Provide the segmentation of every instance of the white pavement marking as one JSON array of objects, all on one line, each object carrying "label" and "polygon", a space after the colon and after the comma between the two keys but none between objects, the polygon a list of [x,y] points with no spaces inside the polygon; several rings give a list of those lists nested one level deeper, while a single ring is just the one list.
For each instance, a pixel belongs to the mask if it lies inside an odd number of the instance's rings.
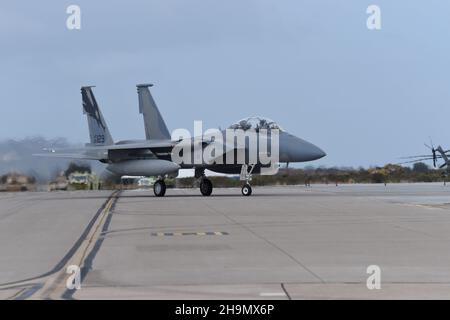
[{"label": "white pavement marking", "polygon": [[259,294],[261,295],[259,296],[264,297],[270,297],[274,296],[272,297],[281,296],[285,296],[287,295],[283,292],[263,292]]}]

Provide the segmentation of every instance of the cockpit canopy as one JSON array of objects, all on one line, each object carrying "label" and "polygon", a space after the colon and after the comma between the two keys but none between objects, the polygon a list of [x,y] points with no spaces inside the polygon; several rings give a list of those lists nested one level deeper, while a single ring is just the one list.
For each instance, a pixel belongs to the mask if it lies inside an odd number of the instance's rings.
[{"label": "cockpit canopy", "polygon": [[277,123],[272,120],[268,118],[256,116],[252,116],[254,117],[249,117],[238,121],[230,126],[229,125],[229,129],[241,129],[245,131],[245,130],[254,129],[257,131],[260,129],[268,129],[266,130],[277,129],[283,132],[283,130]]}]

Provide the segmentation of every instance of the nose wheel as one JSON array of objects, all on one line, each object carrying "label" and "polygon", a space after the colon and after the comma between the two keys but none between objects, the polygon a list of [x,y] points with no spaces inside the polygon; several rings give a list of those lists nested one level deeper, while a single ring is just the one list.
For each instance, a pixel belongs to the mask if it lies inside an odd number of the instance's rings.
[{"label": "nose wheel", "polygon": [[241,191],[243,196],[250,196],[252,193],[252,189],[250,185],[251,184],[246,183],[242,188]]},{"label": "nose wheel", "polygon": [[250,196],[252,193],[252,189],[249,183],[252,179],[252,173],[255,167],[255,165],[251,165],[245,164],[241,167],[240,179],[241,181],[245,181],[245,183],[242,188],[241,192],[243,196]]},{"label": "nose wheel", "polygon": [[153,186],[153,190],[156,197],[162,197],[165,195],[166,189],[166,185],[164,181],[165,180],[157,180],[154,184]]},{"label": "nose wheel", "polygon": [[212,183],[209,179],[205,178],[202,178],[200,184],[200,190],[202,195],[205,196],[210,196],[212,193],[213,187]]}]

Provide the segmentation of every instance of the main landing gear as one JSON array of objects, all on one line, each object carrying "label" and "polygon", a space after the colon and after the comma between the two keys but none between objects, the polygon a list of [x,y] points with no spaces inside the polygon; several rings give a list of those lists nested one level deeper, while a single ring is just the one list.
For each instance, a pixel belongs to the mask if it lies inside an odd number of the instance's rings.
[{"label": "main landing gear", "polygon": [[162,197],[165,195],[166,191],[166,185],[163,179],[159,178],[154,184],[153,186],[153,190],[156,197]]},{"label": "main landing gear", "polygon": [[[244,164],[241,169],[240,178],[241,181],[246,181],[242,188],[241,192],[243,196],[250,196],[252,193],[252,188],[249,182],[251,181],[252,177],[252,173],[255,165],[250,165]],[[200,179],[200,191],[203,196],[211,196],[213,189],[213,185],[211,181],[207,178],[204,173],[204,169],[196,168],[195,171],[195,178]]]},{"label": "main landing gear", "polygon": [[200,185],[199,187],[200,191],[203,196],[210,196],[212,193],[213,189],[213,185],[211,181],[207,178],[206,177],[204,173],[204,169],[196,168],[195,171],[195,178],[200,179]]},{"label": "main landing gear", "polygon": [[211,181],[205,177],[204,176],[201,180],[200,185],[200,190],[202,195],[205,196],[209,196],[212,194],[213,186]]},{"label": "main landing gear", "polygon": [[246,182],[243,187],[242,186],[241,192],[243,196],[249,196],[252,194],[252,190],[251,186],[249,182],[251,181],[252,177],[252,173],[255,166],[254,165],[250,165],[244,164],[241,169],[240,178],[241,181],[245,181]]}]

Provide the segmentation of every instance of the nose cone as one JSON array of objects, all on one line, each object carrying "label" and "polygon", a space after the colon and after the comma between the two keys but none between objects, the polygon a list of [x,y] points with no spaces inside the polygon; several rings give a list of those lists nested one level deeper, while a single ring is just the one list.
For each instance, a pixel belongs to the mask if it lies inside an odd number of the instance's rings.
[{"label": "nose cone", "polygon": [[317,160],[327,155],[323,150],[311,143],[287,133],[282,133],[284,134],[280,134],[280,162],[303,162]]}]

